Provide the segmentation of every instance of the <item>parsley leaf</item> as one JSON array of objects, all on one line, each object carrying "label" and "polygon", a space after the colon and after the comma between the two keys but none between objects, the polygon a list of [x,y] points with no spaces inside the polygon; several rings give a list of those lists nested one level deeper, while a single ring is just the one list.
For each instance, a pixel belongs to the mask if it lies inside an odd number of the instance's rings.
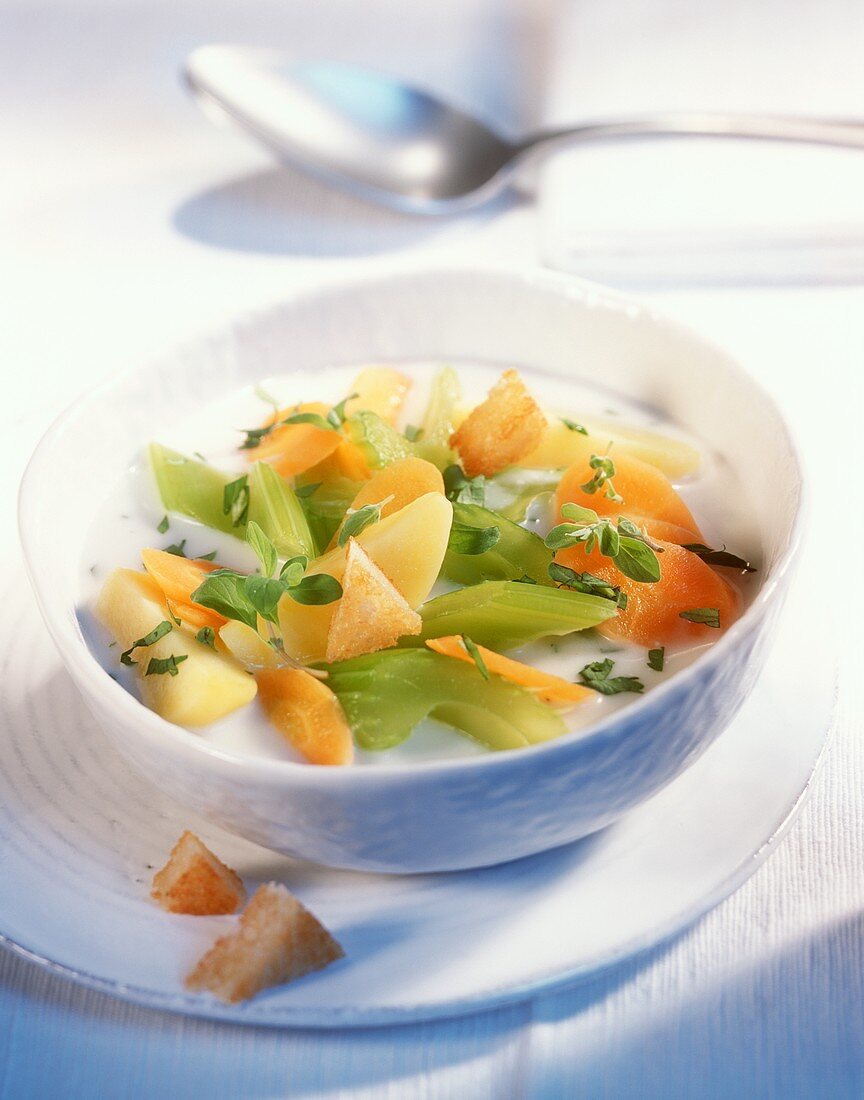
[{"label": "parsley leaf", "polygon": [[279,579],[290,587],[295,586],[300,583],[308,565],[308,558],[304,555],[297,555],[287,560],[282,567],[279,574]]},{"label": "parsley leaf", "polygon": [[615,490],[612,479],[615,475],[615,466],[613,460],[606,455],[600,456],[592,453],[589,460],[589,467],[595,471],[593,477],[586,483],[581,486],[582,490],[590,494],[596,493],[605,487],[605,497],[616,502],[623,502],[623,498]]},{"label": "parsley leaf", "polygon": [[172,544],[165,548],[165,552],[176,556],[186,558],[185,548],[187,540],[183,538],[178,544]]},{"label": "parsley leaf", "polygon": [[213,562],[217,555],[217,551],[215,550],[207,554],[203,554],[198,556],[198,560]]},{"label": "parsley leaf", "polygon": [[323,431],[333,431],[337,430],[329,421],[318,413],[296,413],[289,416],[279,423],[287,425],[308,423]]},{"label": "parsley leaf", "polygon": [[172,655],[166,658],[151,658],[145,672],[145,676],[168,674],[172,676],[177,676],[179,671],[178,665],[188,658],[188,654],[180,655]]},{"label": "parsley leaf", "polygon": [[624,517],[619,517],[617,528],[609,517],[599,517],[595,511],[570,502],[562,506],[561,513],[565,521],[552,528],[545,540],[546,546],[555,551],[583,542],[589,555],[597,546],[601,554],[612,559],[623,574],[640,583],[654,583],[660,579],[661,571],[657,554],[663,552],[662,547],[653,541],[633,523]]},{"label": "parsley leaf", "polygon": [[720,619],[719,609],[713,608],[695,608],[679,612],[679,617],[691,622],[705,625],[711,628],[719,629],[721,624]]},{"label": "parsley leaf", "polygon": [[288,595],[296,602],[307,605],[319,605],[328,604],[342,598],[342,586],[336,579],[328,574],[315,574],[303,577],[300,583],[287,589]]},{"label": "parsley leaf", "polygon": [[484,680],[490,680],[490,675],[484,659],[480,650],[470,637],[462,633],[461,638],[466,650],[471,657]]},{"label": "parsley leaf", "polygon": [[248,485],[248,476],[244,474],[235,480],[225,485],[223,492],[223,515],[229,515],[234,527],[241,526],[246,520],[248,513],[250,495]]},{"label": "parsley leaf", "polygon": [[278,558],[276,547],[256,521],[249,521],[246,530],[246,540],[257,556],[261,564],[264,576],[269,577],[273,575],[276,569]]},{"label": "parsley leaf", "polygon": [[589,434],[587,429],[583,425],[565,417],[561,417],[560,419],[569,430],[585,435]]},{"label": "parsley leaf", "polygon": [[604,695],[614,695],[626,692],[640,693],[644,692],[644,685],[637,677],[625,676],[609,677],[614,667],[614,662],[608,658],[602,661],[593,662],[585,666],[579,673],[582,684]]},{"label": "parsley leaf", "polygon": [[603,579],[595,576],[588,572],[579,573],[570,568],[553,561],[548,567],[548,573],[552,580],[586,594],[596,595],[614,601],[619,608],[623,610],[627,605],[627,595],[618,587],[610,584]]},{"label": "parsley leaf", "polygon": [[725,547],[719,550],[711,548],[701,543],[684,544],[682,548],[695,554],[709,565],[723,566],[738,569],[745,573],[754,573],[758,570],[745,559],[726,551]]},{"label": "parsley leaf", "polygon": [[294,492],[299,499],[305,499],[312,496],[319,487],[321,486],[322,482],[310,483],[299,487],[295,487]]},{"label": "parsley leaf", "polygon": [[163,517],[157,526],[157,531],[161,534],[166,533],[169,527],[169,520],[167,514],[163,516]]},{"label": "parsley leaf", "polygon": [[665,658],[665,647],[654,648],[649,650],[647,663],[649,668],[655,671],[663,671]]},{"label": "parsley leaf", "polygon": [[348,402],[358,397],[358,393],[352,393],[337,404],[327,413],[326,420],[329,426],[334,430],[339,430],[346,419],[346,406]]},{"label": "parsley leaf", "polygon": [[497,544],[501,536],[500,528],[494,525],[485,527],[476,527],[456,521],[452,523],[447,550],[459,555],[474,556],[484,553]]},{"label": "parsley leaf", "polygon": [[481,506],[485,506],[485,493],[486,479],[482,474],[469,479],[460,466],[455,464],[446,468],[443,472],[443,477],[446,497],[453,502],[476,504]]},{"label": "parsley leaf", "polygon": [[424,428],[408,424],[405,429],[404,434],[405,438],[410,442],[416,442],[422,437]]},{"label": "parsley leaf", "polygon": [[206,626],[199,629],[195,636],[197,641],[202,644],[206,645],[215,650],[215,632],[213,628],[208,626]]},{"label": "parsley leaf", "polygon": [[230,570],[218,570],[208,574],[199,586],[191,593],[191,600],[216,612],[226,618],[236,620],[244,623],[253,629],[257,629],[257,613],[250,603],[245,591],[245,576]]},{"label": "parsley leaf", "polygon": [[278,607],[279,601],[286,590],[284,582],[276,579],[251,575],[244,578],[243,588],[246,599],[258,615],[265,620],[274,624],[278,622]]},{"label": "parsley leaf", "polygon": [[379,521],[381,517],[381,512],[383,505],[392,499],[392,495],[380,503],[372,503],[365,505],[353,512],[349,512],[339,534],[337,542],[339,547],[344,547],[350,537],[358,535],[367,527]]},{"label": "parsley leaf", "polygon": [[132,644],[132,646],[121,654],[120,660],[123,665],[128,667],[138,663],[130,658],[132,653],[136,648],[148,647],[154,644],[170,632],[173,628],[172,623],[166,620],[160,623],[152,630]]}]

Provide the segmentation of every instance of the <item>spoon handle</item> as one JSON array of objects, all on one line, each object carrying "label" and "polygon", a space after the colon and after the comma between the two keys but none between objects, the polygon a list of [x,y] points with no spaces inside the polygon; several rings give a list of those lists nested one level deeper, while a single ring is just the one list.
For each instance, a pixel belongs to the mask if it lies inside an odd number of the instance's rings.
[{"label": "spoon handle", "polygon": [[864,149],[864,121],[839,120],[786,116],[697,112],[675,112],[622,120],[589,123],[533,135],[517,146],[517,155],[521,161],[536,153],[545,153],[557,148],[581,143],[653,138],[706,137],[759,140],[813,144]]}]

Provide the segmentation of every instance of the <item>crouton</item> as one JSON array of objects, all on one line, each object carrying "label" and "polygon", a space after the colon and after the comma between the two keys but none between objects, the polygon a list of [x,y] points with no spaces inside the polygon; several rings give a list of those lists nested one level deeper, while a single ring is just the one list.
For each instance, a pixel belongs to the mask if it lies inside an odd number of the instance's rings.
[{"label": "crouton", "polygon": [[241,878],[215,856],[193,833],[187,830],[181,836],[175,845],[165,866],[154,875],[151,896],[161,906],[170,912],[194,915],[221,915],[237,912],[247,897]]},{"label": "crouton", "polygon": [[226,1003],[235,1003],[252,997],[266,988],[288,982],[325,967],[345,955],[342,948],[310,912],[282,885],[271,883],[259,886],[234,931],[218,939],[197,964],[186,980],[186,988],[193,992],[208,991]]},{"label": "crouton", "polygon": [[352,732],[337,697],[326,685],[303,669],[283,668],[259,671],[256,676],[261,703],[269,719],[290,744],[312,764],[323,765],[351,765],[354,753]]},{"label": "crouton", "polygon": [[331,662],[374,652],[394,645],[401,636],[420,634],[423,620],[411,607],[398,590],[352,537],[348,544],[343,582],[343,594],[334,613],[327,640],[326,661]]},{"label": "crouton", "polygon": [[490,476],[517,462],[539,446],[546,426],[546,420],[537,404],[528,392],[516,370],[507,370],[490,391],[487,399],[474,409],[451,437],[450,443],[459,453],[463,468],[468,476],[484,475]]}]

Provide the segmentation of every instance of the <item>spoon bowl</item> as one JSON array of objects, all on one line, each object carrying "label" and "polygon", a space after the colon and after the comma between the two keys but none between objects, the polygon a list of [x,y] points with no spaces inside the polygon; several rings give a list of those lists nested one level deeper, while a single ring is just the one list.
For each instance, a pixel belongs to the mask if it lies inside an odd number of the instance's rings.
[{"label": "spoon bowl", "polygon": [[602,141],[696,136],[811,143],[864,149],[864,123],[858,121],[696,112],[668,113],[629,119],[599,121],[531,135],[520,141],[508,141],[482,121],[423,90],[382,73],[333,62],[298,62],[277,51],[225,46],[205,46],[191,53],[184,70],[186,83],[208,112],[239,126],[287,162],[373,200],[416,213],[446,213],[487,201],[504,188],[524,162],[571,144]]}]

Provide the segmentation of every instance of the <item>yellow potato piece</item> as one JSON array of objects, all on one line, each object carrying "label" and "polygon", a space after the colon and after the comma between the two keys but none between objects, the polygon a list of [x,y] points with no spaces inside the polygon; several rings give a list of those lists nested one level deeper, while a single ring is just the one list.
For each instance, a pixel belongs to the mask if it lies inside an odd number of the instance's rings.
[{"label": "yellow potato piece", "polygon": [[361,370],[347,392],[358,395],[346,404],[346,415],[362,410],[374,412],[390,424],[395,424],[411,385],[411,379],[395,369],[383,366],[370,366]]},{"label": "yellow potato piece", "polygon": [[619,453],[638,458],[655,466],[671,478],[681,477],[694,473],[699,467],[700,453],[687,443],[650,431],[619,423],[615,420],[587,416],[585,426],[590,434],[584,435],[567,427],[561,420],[550,419],[539,446],[521,460],[520,465],[529,468],[544,468],[569,466],[578,461],[587,460],[591,454],[605,454],[612,442],[611,457]]},{"label": "yellow potato piece", "polygon": [[[138,662],[136,669],[143,702],[166,720],[184,726],[202,726],[215,721],[251,701],[257,692],[255,681],[234,660],[211,649],[177,626],[151,646],[135,650],[131,657]],[[116,569],[106,580],[95,606],[96,616],[118,642],[117,649],[122,652],[165,620],[171,621],[161,592],[146,574],[126,569]],[[172,655],[187,657],[178,667],[178,674],[144,675],[151,658],[165,659]]]},{"label": "yellow potato piece", "polygon": [[[357,536],[357,542],[403,597],[411,608],[416,609],[428,596],[439,574],[446,549],[452,520],[452,505],[441,493],[428,493],[381,521],[368,527]],[[310,606],[298,604],[286,595],[280,600],[279,611],[280,626],[286,653],[305,663],[325,660],[329,629],[339,601],[326,605]],[[329,573],[342,583],[346,564],[346,548],[342,547],[329,552],[311,565],[307,574]]]},{"label": "yellow potato piece", "polygon": [[[276,668],[281,667],[277,652],[263,639],[261,635],[246,624],[235,620],[230,620],[219,629],[219,638],[234,658],[247,669]],[[259,625],[263,622],[259,618]]]}]

